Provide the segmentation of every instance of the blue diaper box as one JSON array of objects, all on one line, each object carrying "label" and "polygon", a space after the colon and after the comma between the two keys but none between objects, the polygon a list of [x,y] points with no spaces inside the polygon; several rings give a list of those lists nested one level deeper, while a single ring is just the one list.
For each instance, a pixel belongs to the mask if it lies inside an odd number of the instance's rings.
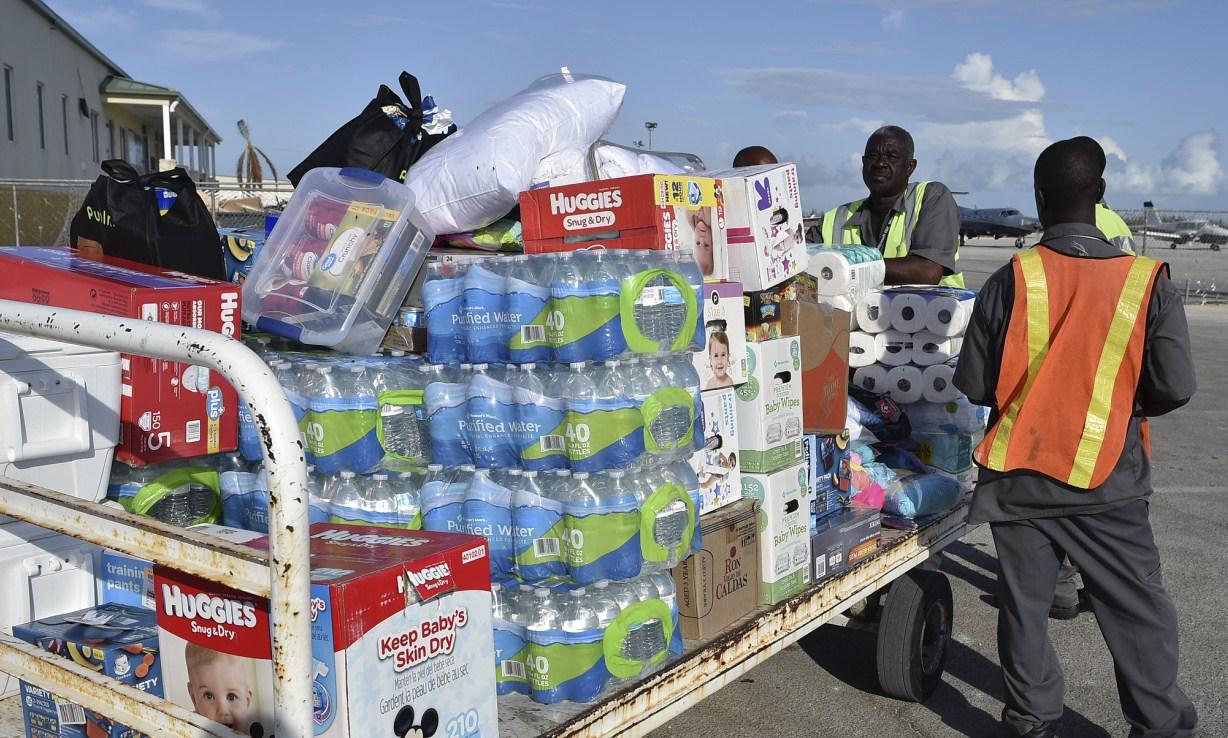
[{"label": "blue diaper box", "polygon": [[154,594],[151,562],[110,550],[103,550],[101,557],[100,573],[98,577],[98,601],[103,604],[112,603],[150,610],[154,609]]},{"label": "blue diaper box", "polygon": [[850,468],[849,437],[847,431],[838,435],[805,435],[803,444],[804,460],[808,473],[808,490],[811,507],[810,526],[812,533],[816,530],[819,520],[847,505],[849,501],[851,474]]},{"label": "blue diaper box", "polygon": [[218,228],[225,261],[227,281],[241,284],[246,278],[264,246],[267,235],[264,228]]}]

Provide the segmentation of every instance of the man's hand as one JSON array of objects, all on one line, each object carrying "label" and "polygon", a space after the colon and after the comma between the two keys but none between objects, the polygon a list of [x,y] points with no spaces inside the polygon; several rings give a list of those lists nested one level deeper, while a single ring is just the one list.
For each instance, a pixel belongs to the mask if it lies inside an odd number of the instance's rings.
[{"label": "man's hand", "polygon": [[913,255],[907,255],[899,258],[889,258],[885,260],[885,283],[889,285],[908,284],[938,284],[945,274],[942,266],[921,256]]}]

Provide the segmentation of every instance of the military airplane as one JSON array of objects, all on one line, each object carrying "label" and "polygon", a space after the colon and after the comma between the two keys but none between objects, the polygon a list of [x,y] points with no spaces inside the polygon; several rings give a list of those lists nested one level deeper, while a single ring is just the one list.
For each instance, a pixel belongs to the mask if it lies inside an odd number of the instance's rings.
[{"label": "military airplane", "polygon": [[996,239],[1004,237],[1014,237],[1016,249],[1024,245],[1024,238],[1040,229],[1039,220],[1021,214],[1019,210],[1007,207],[999,208],[975,209],[960,207],[960,240],[961,246],[966,238],[982,236],[991,236]]},{"label": "military airplane", "polygon": [[1219,251],[1221,245],[1228,243],[1228,229],[1204,219],[1190,219],[1179,221],[1164,221],[1157,214],[1151,201],[1145,201],[1144,206],[1144,224],[1141,232],[1148,237],[1168,241],[1171,249],[1175,249],[1179,244],[1197,242],[1208,244],[1213,251]]}]

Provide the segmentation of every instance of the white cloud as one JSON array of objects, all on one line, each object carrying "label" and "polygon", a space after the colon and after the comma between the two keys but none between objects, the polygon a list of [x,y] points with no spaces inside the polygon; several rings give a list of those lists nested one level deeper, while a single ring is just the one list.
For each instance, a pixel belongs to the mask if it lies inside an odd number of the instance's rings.
[{"label": "white cloud", "polygon": [[967,89],[987,94],[996,100],[1010,101],[1037,102],[1044,98],[1045,89],[1034,69],[1018,74],[1013,81],[994,73],[992,60],[989,55],[975,52],[969,54],[964,62],[956,66],[952,77]]},{"label": "white cloud", "polygon": [[881,20],[882,28],[887,31],[898,31],[903,29],[906,19],[904,10],[900,8],[895,8],[886,13]]},{"label": "white cloud", "polygon": [[259,36],[229,31],[202,31],[168,30],[160,33],[161,43],[164,49],[175,52],[182,58],[196,60],[214,60],[233,59],[272,51],[285,46],[283,42]]},{"label": "white cloud", "polygon": [[844,133],[849,132],[857,132],[868,135],[884,125],[885,121],[878,119],[866,119],[854,116],[854,117],[838,122],[824,124],[824,128],[838,132]]},{"label": "white cloud", "polygon": [[1215,193],[1224,178],[1224,173],[1218,158],[1219,136],[1213,131],[1204,131],[1188,135],[1179,143],[1177,149],[1164,159],[1161,166],[1167,186],[1177,192],[1206,195]]},{"label": "white cloud", "polygon": [[1128,158],[1123,148],[1112,138],[1108,136],[1103,136],[1096,139],[1100,144],[1104,151],[1107,157],[1115,157],[1123,162],[1129,162]]},{"label": "white cloud", "polygon": [[201,0],[140,0],[143,4],[149,7],[172,11],[189,13],[205,18],[212,18],[217,16],[217,10]]},{"label": "white cloud", "polygon": [[66,7],[56,9],[59,14],[73,27],[87,36],[95,33],[114,30],[131,30],[137,26],[137,14],[131,10],[123,11],[104,7],[87,10]]},{"label": "white cloud", "polygon": [[920,138],[928,144],[954,149],[978,149],[1019,154],[1035,157],[1051,142],[1047,134],[1044,116],[1039,110],[1029,109],[1021,112],[1013,117],[999,120],[956,123],[929,123],[920,130]]}]

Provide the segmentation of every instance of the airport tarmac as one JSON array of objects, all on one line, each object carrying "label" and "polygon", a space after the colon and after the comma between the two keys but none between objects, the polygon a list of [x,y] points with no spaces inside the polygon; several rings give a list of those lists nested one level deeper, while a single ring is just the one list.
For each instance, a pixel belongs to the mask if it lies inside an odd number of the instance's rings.
[{"label": "airport tarmac", "polygon": [[[989,531],[984,525],[948,549],[942,565],[954,588],[954,635],[943,684],[926,704],[904,703],[881,696],[876,683],[874,635],[827,625],[652,734],[656,738],[710,738],[727,735],[766,735],[775,738],[830,736],[853,738],[868,736],[943,738],[997,736],[1002,692],[996,645],[996,611],[987,599],[995,585],[997,561]],[[1200,388],[1192,403],[1153,422],[1153,483],[1151,519],[1163,561],[1164,579],[1180,615],[1181,683],[1199,711],[1203,736],[1228,736],[1228,671],[1224,668],[1228,631],[1223,626],[1228,607],[1228,548],[1224,545],[1228,489],[1220,464],[1228,461],[1221,439],[1228,436],[1228,347],[1221,334],[1228,328],[1228,306],[1190,304],[1187,313]],[[1072,621],[1051,621],[1051,636],[1066,673],[1066,711],[1057,735],[1061,738],[1120,738],[1129,732],[1119,708],[1111,661],[1092,615],[1085,614]],[[1184,245],[1174,250],[1151,243],[1147,255],[1169,261],[1175,281],[1228,292],[1228,252],[1211,252],[1206,245]],[[977,286],[1016,251],[1011,240],[976,239],[963,249],[962,258],[969,286]]]}]

